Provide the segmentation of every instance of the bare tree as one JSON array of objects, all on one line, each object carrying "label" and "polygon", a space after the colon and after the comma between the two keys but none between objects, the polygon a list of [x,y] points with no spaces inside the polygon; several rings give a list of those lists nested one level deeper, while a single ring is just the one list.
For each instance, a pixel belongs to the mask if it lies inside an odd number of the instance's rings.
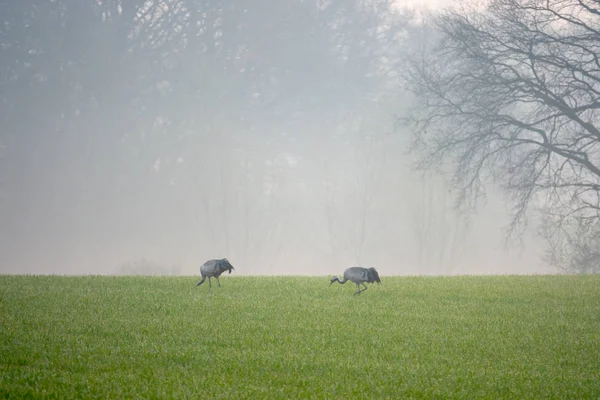
[{"label": "bare tree", "polygon": [[416,257],[417,264],[421,272],[451,273],[457,262],[464,243],[465,236],[468,225],[468,219],[454,207],[454,198],[446,182],[436,178],[432,171],[425,171],[420,177],[420,181],[415,184],[415,188],[412,192],[413,197],[411,226],[415,243]]},{"label": "bare tree", "polygon": [[371,131],[367,131],[361,124],[358,131],[359,139],[359,144],[355,152],[356,159],[361,171],[354,176],[354,184],[356,192],[355,196],[356,200],[357,218],[355,224],[355,237],[349,244],[354,256],[356,263],[360,264],[364,263],[364,257],[369,237],[372,239],[377,239],[371,229],[370,221],[375,198],[381,186],[381,174],[386,164],[386,156],[384,144],[380,133],[375,130]]},{"label": "bare tree", "polygon": [[[0,132],[0,224],[5,225],[6,211],[5,199],[6,193],[5,183],[6,177],[6,164],[4,159],[5,157],[6,147],[3,143],[2,138],[2,132]],[[2,232],[0,235],[0,242],[4,240],[6,234]]]},{"label": "bare tree", "polygon": [[[333,161],[332,155],[327,155],[320,160],[320,169],[322,173],[322,185],[320,189],[325,216],[326,228],[332,262],[337,262],[338,256],[343,255],[356,264],[362,264],[372,242],[378,240],[377,231],[372,229],[374,222],[375,202],[382,186],[382,174],[386,166],[385,137],[383,128],[369,123],[360,118],[344,126],[349,132],[344,137],[348,142],[345,146],[341,146],[343,154]],[[331,168],[331,164],[338,166],[344,165],[340,168]]]},{"label": "bare tree", "polygon": [[541,229],[541,235],[547,240],[549,245],[544,254],[544,259],[550,264],[567,273],[600,273],[600,228],[596,221],[583,218],[547,218],[544,222]]},{"label": "bare tree", "polygon": [[323,161],[321,170],[323,174],[322,186],[319,192],[322,196],[321,200],[325,214],[326,229],[330,253],[330,262],[334,265],[338,263],[337,259],[337,255],[339,243],[339,239],[336,233],[336,220],[334,215],[335,209],[336,198],[338,191],[338,184],[335,179],[329,178],[328,164]]},{"label": "bare tree", "polygon": [[600,59],[600,5],[597,1],[581,0],[492,0],[484,9],[461,8],[445,11],[434,19],[440,40],[431,46],[426,45],[408,61],[406,82],[418,101],[406,120],[411,123],[416,135],[415,147],[422,152],[421,166],[451,165],[453,169],[453,182],[458,188],[461,205],[474,206],[485,194],[486,183],[492,181],[506,191],[513,210],[507,237],[520,237],[527,225],[527,211],[529,206],[564,217],[600,220]]}]

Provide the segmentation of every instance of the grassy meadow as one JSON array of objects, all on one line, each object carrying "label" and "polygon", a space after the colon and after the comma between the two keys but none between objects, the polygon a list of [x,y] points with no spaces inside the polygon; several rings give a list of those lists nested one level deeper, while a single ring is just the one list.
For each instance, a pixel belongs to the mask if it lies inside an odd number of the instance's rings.
[{"label": "grassy meadow", "polygon": [[363,398],[384,399],[430,398],[457,399],[596,399],[600,398],[600,276],[406,277],[382,277],[382,285],[370,285],[367,291],[356,297],[354,284],[328,286],[328,277],[242,277],[223,275],[220,287],[194,286],[198,277],[110,277],[0,276],[0,398],[124,398],[267,399],[320,398],[343,399]]}]

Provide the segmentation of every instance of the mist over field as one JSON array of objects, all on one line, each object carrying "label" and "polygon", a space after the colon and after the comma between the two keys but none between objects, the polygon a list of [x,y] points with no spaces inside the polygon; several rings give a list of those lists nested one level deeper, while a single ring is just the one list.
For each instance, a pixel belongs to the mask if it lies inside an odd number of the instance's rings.
[{"label": "mist over field", "polygon": [[0,274],[90,274],[159,273],[197,276],[199,267],[206,259],[228,257],[239,275],[335,275],[352,265],[375,266],[381,275],[532,274],[557,272],[541,260],[536,217],[533,213],[520,247],[504,247],[510,209],[501,190],[488,186],[487,200],[476,211],[459,213],[454,207],[458,191],[441,175],[431,171],[423,175],[413,169],[417,155],[410,149],[411,131],[397,121],[413,102],[400,79],[405,57],[429,39],[411,2],[377,2],[377,8],[349,1],[312,2],[292,1],[267,2],[160,0],[71,2],[65,1],[7,2],[0,7],[0,234]]}]

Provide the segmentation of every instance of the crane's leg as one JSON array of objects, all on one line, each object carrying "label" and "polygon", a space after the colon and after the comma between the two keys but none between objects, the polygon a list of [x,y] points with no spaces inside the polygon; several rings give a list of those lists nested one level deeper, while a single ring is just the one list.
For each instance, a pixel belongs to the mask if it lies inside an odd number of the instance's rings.
[{"label": "crane's leg", "polygon": [[204,283],[204,282],[206,278],[206,277],[203,276],[201,281],[200,281],[195,285],[198,286]]},{"label": "crane's leg", "polygon": [[211,282],[211,278],[209,275],[209,288],[212,288]]},{"label": "crane's leg", "polygon": [[218,287],[220,287],[220,282],[219,277],[216,277],[218,283]]},{"label": "crane's leg", "polygon": [[363,281],[363,283],[362,284],[364,288],[365,289],[361,289],[360,286],[360,284],[357,284],[357,287],[358,291],[354,294],[359,294],[363,291],[367,290],[367,286],[366,286]]}]

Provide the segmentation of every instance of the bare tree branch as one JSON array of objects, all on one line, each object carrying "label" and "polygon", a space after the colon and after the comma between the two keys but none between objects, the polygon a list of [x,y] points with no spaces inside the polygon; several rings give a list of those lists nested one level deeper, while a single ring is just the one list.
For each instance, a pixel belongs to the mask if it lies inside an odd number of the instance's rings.
[{"label": "bare tree branch", "polygon": [[527,223],[527,210],[532,205],[542,210],[572,216],[571,211],[576,210],[575,215],[586,217],[593,211],[600,192],[600,99],[600,16],[597,2],[579,0],[561,0],[550,2],[539,0],[492,0],[483,11],[461,9],[445,11],[434,21],[440,40],[434,48],[422,50],[408,59],[404,75],[409,89],[416,97],[418,103],[402,121],[413,127],[415,135],[414,146],[421,156],[419,166],[427,168],[449,165],[453,167],[454,183],[460,190],[460,203],[474,207],[485,195],[485,184],[493,182],[505,190],[513,206],[512,221],[508,230],[509,235],[522,232]]}]

